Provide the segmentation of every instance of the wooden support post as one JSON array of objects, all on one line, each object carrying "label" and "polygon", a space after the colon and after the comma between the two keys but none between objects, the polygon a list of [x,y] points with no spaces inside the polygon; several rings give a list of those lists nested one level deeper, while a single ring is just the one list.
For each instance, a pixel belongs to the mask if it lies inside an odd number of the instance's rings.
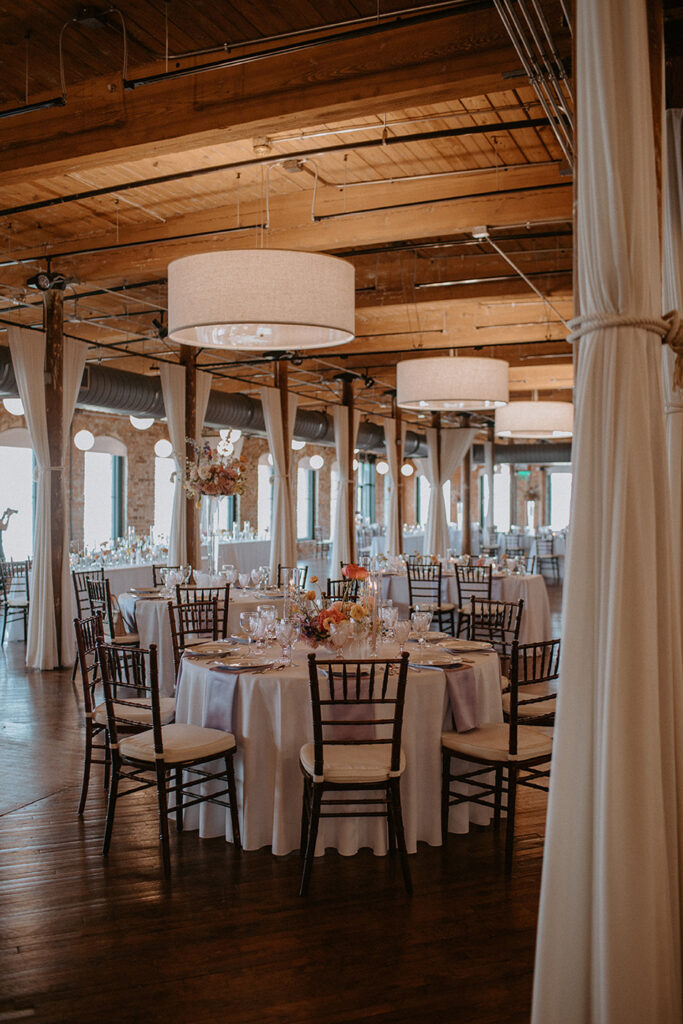
[{"label": "wooden support post", "polygon": [[291,445],[286,443],[292,425],[289,424],[289,362],[286,360],[280,360],[275,364],[274,371],[274,382],[280,393],[281,412],[285,442],[285,460],[286,474],[289,476],[291,468]]},{"label": "wooden support post", "polygon": [[64,356],[63,319],[64,289],[57,287],[45,291],[45,322],[46,344],[45,370],[46,376],[45,392],[47,428],[51,468],[50,477],[51,506],[50,511],[51,535],[51,566],[57,642],[58,664],[62,664],[61,640],[62,618],[62,602],[61,585],[66,518],[65,485],[64,469],[62,465],[63,425],[62,411],[63,405],[63,360]]},{"label": "wooden support post", "polygon": [[[185,425],[186,437],[194,437],[197,431],[196,416],[197,407],[196,402],[196,372],[197,350],[194,346],[180,345],[180,362],[185,368]],[[199,512],[194,501],[186,501],[186,545],[187,563],[197,568],[201,568],[201,547],[199,535]],[[186,458],[194,458],[194,453],[188,444],[186,448]]]},{"label": "wooden support post", "polygon": [[402,430],[402,412],[396,401],[395,393],[392,398],[392,415],[396,423],[396,446],[398,470],[398,478],[396,482],[398,515],[398,550],[395,554],[403,554],[404,545],[403,536],[403,530],[405,503],[405,479],[401,472],[404,456]]},{"label": "wooden support post", "polygon": [[342,401],[348,410],[348,430],[349,464],[347,506],[349,537],[348,535],[349,544],[350,562],[356,562],[355,499],[355,477],[353,467],[355,440],[354,424],[354,412],[353,377],[348,373],[343,379],[342,392]]}]

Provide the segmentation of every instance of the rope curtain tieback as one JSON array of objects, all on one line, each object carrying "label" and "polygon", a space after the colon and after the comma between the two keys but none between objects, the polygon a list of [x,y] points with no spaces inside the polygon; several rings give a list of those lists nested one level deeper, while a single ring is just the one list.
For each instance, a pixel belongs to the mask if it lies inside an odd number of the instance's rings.
[{"label": "rope curtain tieback", "polygon": [[54,466],[42,466],[35,465],[32,476],[33,482],[37,482],[41,474],[52,472],[61,472],[65,469],[64,465]]},{"label": "rope curtain tieback", "polygon": [[683,326],[678,310],[671,310],[661,318],[652,318],[623,314],[594,314],[578,317],[568,321],[572,330],[567,339],[571,343],[584,336],[597,330],[620,326],[637,327],[659,335],[665,343],[670,346],[676,357],[674,369],[673,388],[683,390]]}]

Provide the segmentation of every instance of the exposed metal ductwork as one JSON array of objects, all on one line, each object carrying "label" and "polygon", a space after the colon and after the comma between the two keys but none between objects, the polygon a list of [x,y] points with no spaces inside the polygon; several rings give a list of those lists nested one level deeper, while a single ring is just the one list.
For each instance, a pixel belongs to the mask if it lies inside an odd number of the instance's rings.
[{"label": "exposed metal ductwork", "polygon": [[[161,418],[165,415],[160,379],[132,373],[118,369],[93,364],[86,367],[76,407],[93,411]],[[261,401],[242,394],[211,391],[205,423],[208,428],[238,428],[247,433],[265,436],[266,432]],[[524,464],[565,463],[571,461],[571,444],[495,445],[495,463]],[[334,446],[334,427],[332,417],[322,412],[299,409],[296,416],[294,435],[295,439],[326,446]],[[360,451],[380,454],[385,451],[383,427],[370,422],[360,422],[356,444]],[[0,348],[0,397],[18,396],[18,391],[8,348]],[[427,456],[426,436],[409,430],[406,435],[404,454],[408,458],[423,458]],[[474,445],[473,460],[477,464],[485,462],[483,445]]]}]

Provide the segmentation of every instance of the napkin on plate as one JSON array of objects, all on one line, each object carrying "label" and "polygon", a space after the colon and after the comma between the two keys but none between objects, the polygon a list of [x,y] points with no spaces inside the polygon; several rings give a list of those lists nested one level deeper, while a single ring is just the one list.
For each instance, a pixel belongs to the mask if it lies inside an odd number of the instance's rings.
[{"label": "napkin on plate", "polygon": [[456,732],[465,732],[477,727],[477,691],[475,675],[473,669],[467,666],[461,668],[445,670],[449,700],[455,726]]}]

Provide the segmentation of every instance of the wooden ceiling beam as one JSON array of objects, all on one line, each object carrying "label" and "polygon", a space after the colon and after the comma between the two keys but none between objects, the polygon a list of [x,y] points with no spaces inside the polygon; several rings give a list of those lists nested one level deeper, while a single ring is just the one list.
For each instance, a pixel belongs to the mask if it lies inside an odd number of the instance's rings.
[{"label": "wooden ceiling beam", "polygon": [[[467,9],[433,21],[400,24],[375,34],[321,44],[302,52],[284,53],[253,62],[179,78],[169,78],[126,91],[118,75],[69,86],[66,106],[22,114],[2,123],[0,184],[20,183],[28,177],[52,175],[175,152],[251,137],[420,105],[493,93],[510,87],[503,73],[518,70],[520,65],[494,9],[478,11],[475,18]],[[557,44],[566,50],[566,32],[554,25]]]}]

